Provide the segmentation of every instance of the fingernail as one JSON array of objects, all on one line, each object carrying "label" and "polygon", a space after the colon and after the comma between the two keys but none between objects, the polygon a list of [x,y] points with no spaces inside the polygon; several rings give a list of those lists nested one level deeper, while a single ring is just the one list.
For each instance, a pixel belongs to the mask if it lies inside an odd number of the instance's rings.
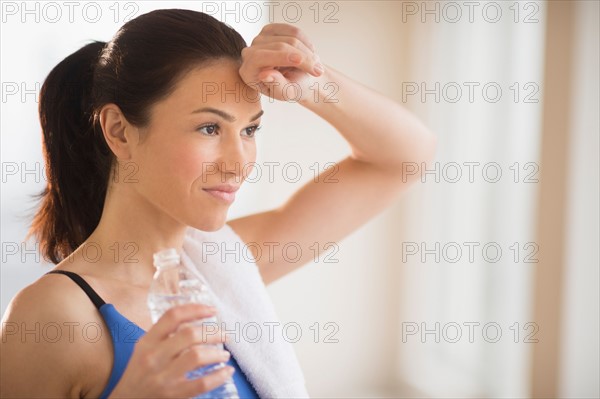
[{"label": "fingernail", "polygon": [[320,63],[316,63],[313,69],[315,72],[316,73],[320,75],[321,74],[324,72],[324,68],[322,64]]},{"label": "fingernail", "polygon": [[233,367],[229,366],[227,366],[225,370],[225,372],[229,375],[233,375],[233,374],[235,370]]},{"label": "fingernail", "polygon": [[264,78],[263,77],[263,81],[269,83],[274,81],[274,77],[271,75],[268,76]]}]

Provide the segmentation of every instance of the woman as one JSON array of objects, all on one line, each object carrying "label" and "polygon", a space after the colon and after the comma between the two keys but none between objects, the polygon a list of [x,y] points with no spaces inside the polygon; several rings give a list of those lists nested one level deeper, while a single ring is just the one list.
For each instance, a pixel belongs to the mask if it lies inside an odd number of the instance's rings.
[{"label": "woman", "polygon": [[[340,241],[394,201],[419,175],[403,176],[403,165],[428,163],[434,155],[436,139],[414,116],[392,101],[355,82],[329,66],[323,66],[308,37],[296,27],[286,24],[268,24],[248,47],[237,31],[207,15],[189,10],[157,10],[128,21],[108,43],[90,42],[53,68],[41,89],[39,109],[49,181],[30,232],[38,238],[45,257],[57,265],[52,273],[43,276],[13,297],[2,324],[22,326],[55,324],[67,334],[75,321],[109,325],[108,317],[123,317],[145,330],[128,347],[105,334],[96,342],[81,337],[53,342],[2,332],[2,397],[188,397],[212,390],[232,375],[224,369],[195,380],[185,380],[184,372],[212,363],[232,360],[229,354],[196,344],[224,342],[218,335],[204,336],[200,327],[179,328],[183,323],[210,315],[216,311],[200,305],[177,306],[166,313],[153,325],[145,302],[154,271],[152,254],[169,246],[180,250],[189,227],[208,232],[231,229],[246,242],[259,243],[250,247],[264,285],[270,283],[310,261],[313,242]],[[225,222],[229,205],[252,168],[245,167],[256,160],[255,135],[261,121],[261,94],[280,100],[292,99],[331,123],[349,143],[352,153],[335,167],[335,184],[324,184],[323,177],[307,183],[280,208]],[[277,250],[269,258],[256,256],[264,243],[293,241],[303,248],[303,258],[289,262]],[[235,379],[236,386],[248,396],[258,396],[247,378]],[[106,311],[105,303],[113,304],[116,310]],[[93,246],[96,255],[90,256],[87,250]],[[337,89],[332,99],[331,84]]]}]

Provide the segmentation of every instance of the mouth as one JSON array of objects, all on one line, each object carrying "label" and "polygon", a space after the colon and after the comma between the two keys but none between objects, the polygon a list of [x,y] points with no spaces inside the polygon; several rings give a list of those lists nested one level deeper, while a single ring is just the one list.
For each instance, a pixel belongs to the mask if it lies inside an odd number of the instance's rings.
[{"label": "mouth", "polygon": [[235,200],[235,191],[231,192],[227,192],[227,191],[203,189],[203,191],[204,191],[211,195],[212,197],[217,199],[223,202],[230,204]]}]

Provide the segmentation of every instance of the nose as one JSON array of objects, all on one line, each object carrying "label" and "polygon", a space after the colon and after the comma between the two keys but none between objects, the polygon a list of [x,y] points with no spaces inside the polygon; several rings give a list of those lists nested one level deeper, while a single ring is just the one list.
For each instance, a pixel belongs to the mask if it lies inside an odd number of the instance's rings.
[{"label": "nose", "polygon": [[218,163],[219,170],[225,175],[233,174],[236,179],[237,184],[242,182],[239,180],[244,178],[243,173],[250,167],[245,164],[249,162],[254,150],[254,142],[245,142],[239,134],[224,134],[220,143]]}]

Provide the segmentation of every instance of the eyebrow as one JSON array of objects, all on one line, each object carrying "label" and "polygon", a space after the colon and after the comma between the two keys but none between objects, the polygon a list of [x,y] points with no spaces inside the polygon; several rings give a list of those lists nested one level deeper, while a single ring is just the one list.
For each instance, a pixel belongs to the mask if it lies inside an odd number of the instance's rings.
[{"label": "eyebrow", "polygon": [[[210,107],[206,107],[198,109],[197,109],[191,112],[192,114],[196,113],[200,113],[204,112],[213,113],[218,115],[229,122],[233,122],[237,120],[234,116],[228,113],[218,109]],[[261,110],[261,111],[252,117],[251,117],[249,121],[253,121],[257,119],[264,114],[264,110]]]}]

